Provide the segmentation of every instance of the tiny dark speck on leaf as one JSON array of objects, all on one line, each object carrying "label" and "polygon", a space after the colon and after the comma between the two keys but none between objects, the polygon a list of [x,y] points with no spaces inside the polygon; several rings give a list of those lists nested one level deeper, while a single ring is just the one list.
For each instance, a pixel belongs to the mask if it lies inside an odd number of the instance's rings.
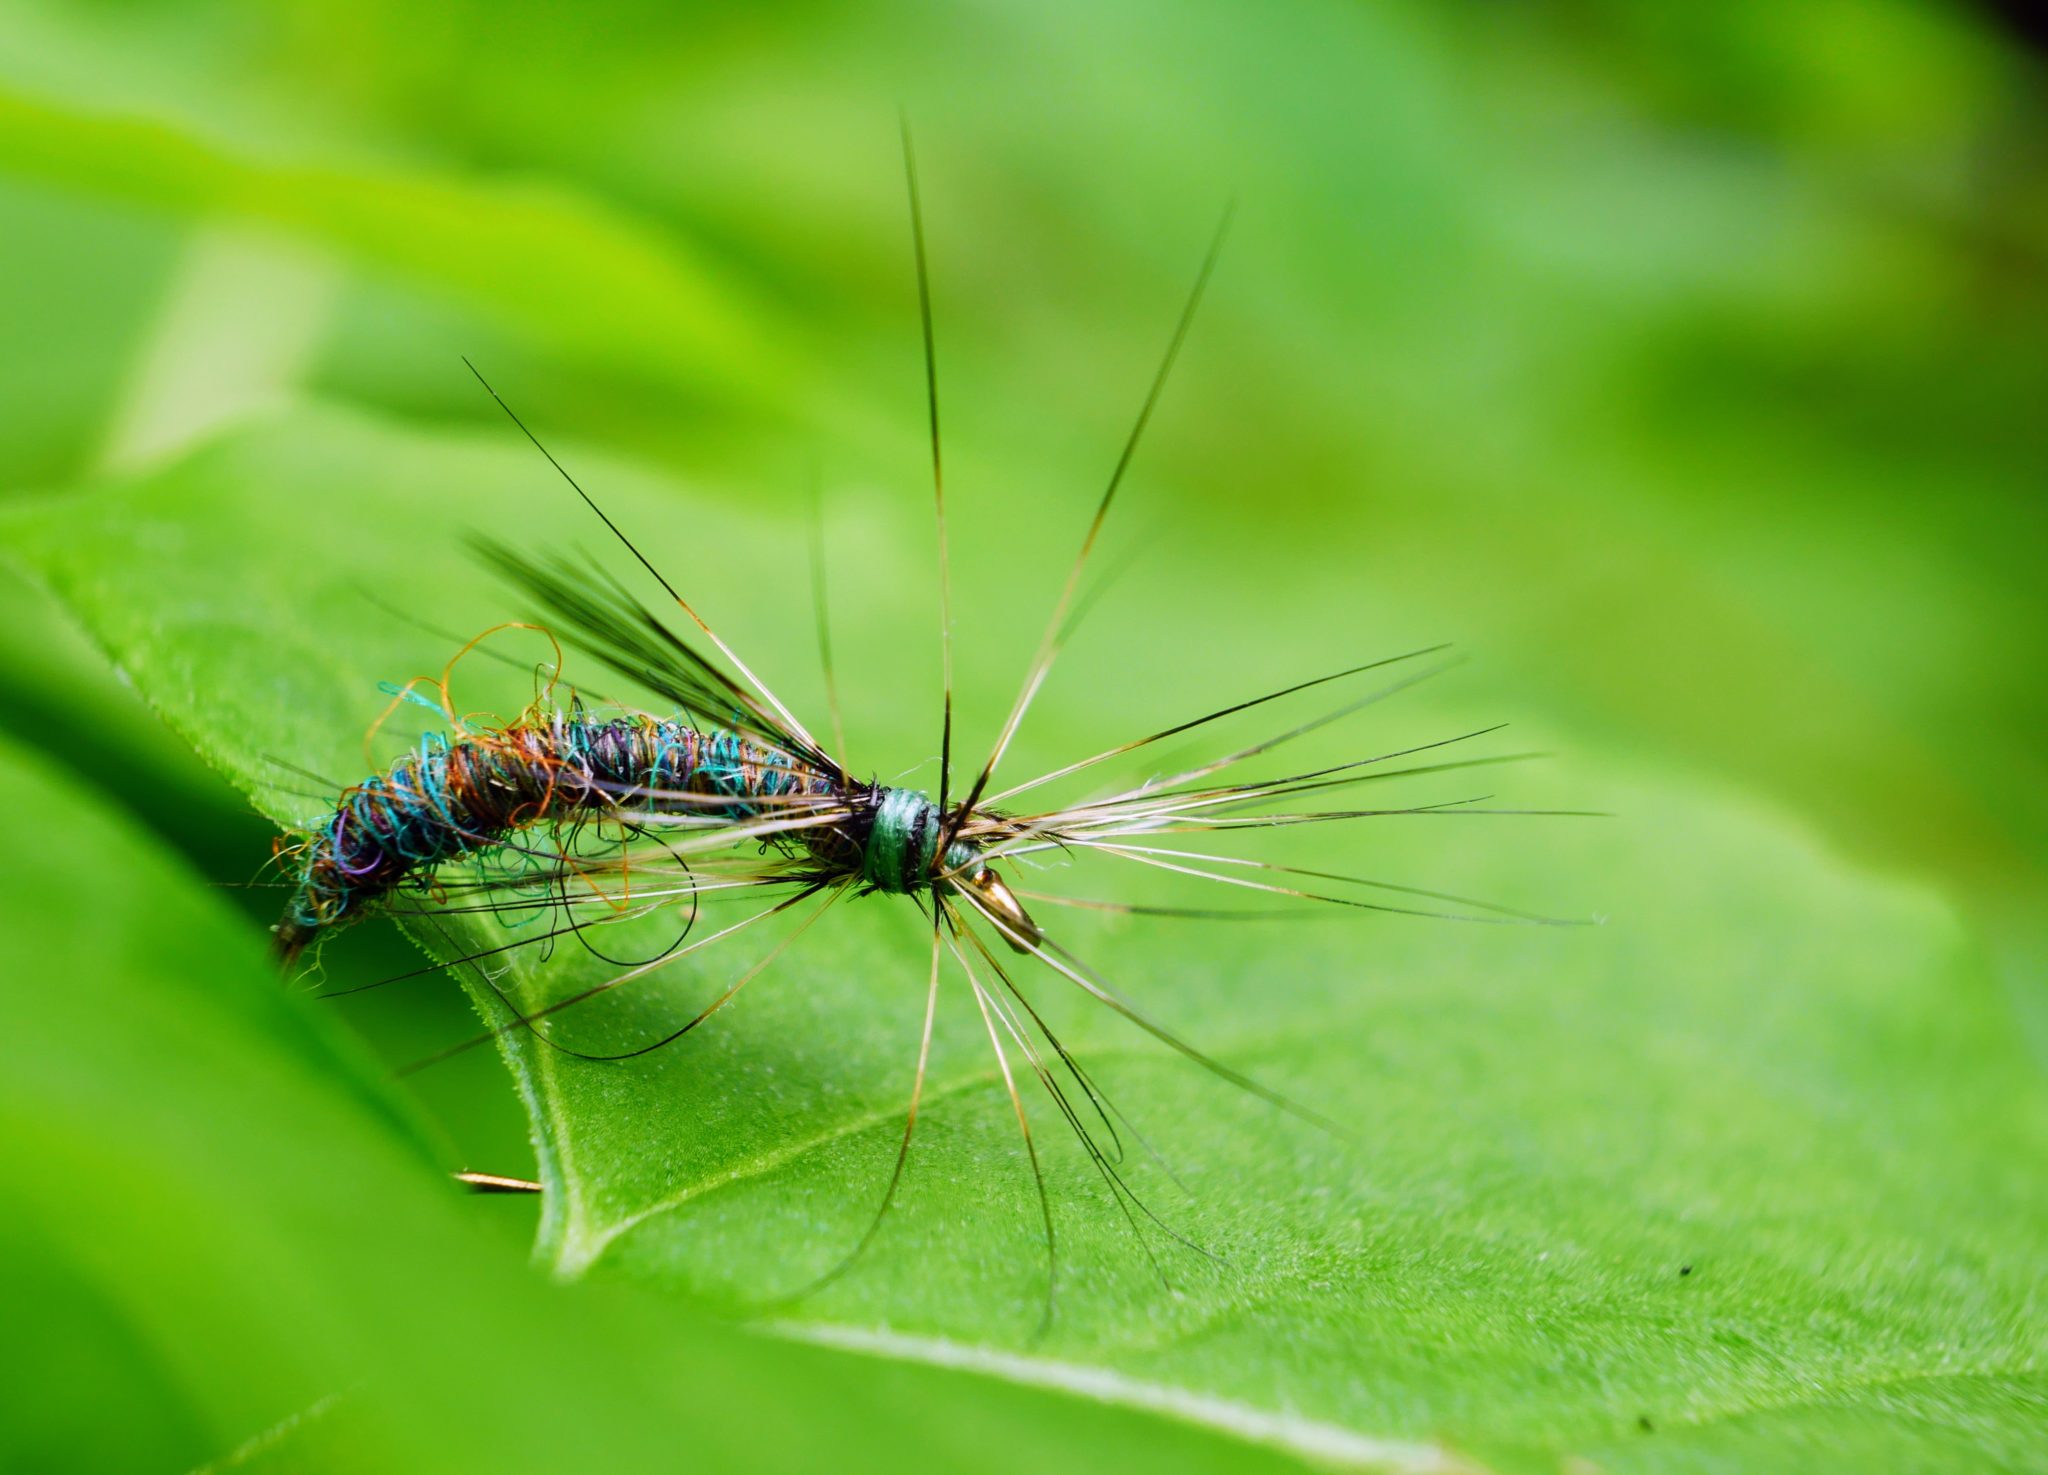
[{"label": "tiny dark speck on leaf", "polygon": [[1642,1431],[1646,1433],[1653,1432],[1653,1423],[1647,1414],[1638,1416],[1638,1424]]},{"label": "tiny dark speck on leaf", "polygon": [[1692,1266],[1688,1264],[1681,1267],[1679,1273],[1681,1277],[1689,1276],[1692,1272]]}]

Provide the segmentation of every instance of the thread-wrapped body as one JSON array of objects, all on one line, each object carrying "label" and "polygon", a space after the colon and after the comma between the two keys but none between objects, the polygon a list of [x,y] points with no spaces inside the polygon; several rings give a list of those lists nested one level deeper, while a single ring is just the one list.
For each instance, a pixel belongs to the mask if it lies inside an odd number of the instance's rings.
[{"label": "thread-wrapped body", "polygon": [[[869,808],[876,791],[732,731],[699,729],[679,720],[634,715],[597,717],[570,711],[449,739],[434,734],[384,773],[342,794],[333,813],[296,849],[297,891],[276,933],[280,952],[295,956],[317,933],[352,919],[409,877],[498,845],[509,833],[543,822],[605,812],[672,813],[743,823],[806,799],[846,801],[854,811]],[[793,838],[819,859],[838,867],[860,864],[864,834],[829,826],[796,831]]]}]

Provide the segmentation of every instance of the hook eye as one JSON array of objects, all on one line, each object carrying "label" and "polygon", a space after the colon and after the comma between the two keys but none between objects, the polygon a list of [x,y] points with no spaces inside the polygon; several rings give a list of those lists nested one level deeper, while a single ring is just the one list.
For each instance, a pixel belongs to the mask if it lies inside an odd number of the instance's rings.
[{"label": "hook eye", "polygon": [[967,878],[985,908],[1000,922],[999,931],[1012,950],[1022,954],[1030,954],[1043,940],[1043,933],[1001,877],[984,865]]}]

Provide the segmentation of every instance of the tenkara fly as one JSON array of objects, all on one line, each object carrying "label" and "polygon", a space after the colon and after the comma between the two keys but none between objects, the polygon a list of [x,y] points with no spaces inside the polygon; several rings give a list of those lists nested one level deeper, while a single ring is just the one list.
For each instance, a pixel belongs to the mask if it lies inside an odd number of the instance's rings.
[{"label": "tenkara fly", "polygon": [[[692,910],[709,894],[758,895],[765,904],[742,922],[621,970],[601,984],[512,1020],[498,1035],[638,978],[756,922],[808,907],[803,925],[847,894],[910,896],[931,919],[924,1020],[903,1138],[866,1243],[897,1193],[924,1089],[937,999],[949,955],[979,1009],[1033,1166],[1039,1165],[1010,1057],[1012,1049],[1050,1094],[1127,1217],[1139,1205],[1083,1115],[1107,1118],[1096,1087],[1016,986],[1004,951],[1030,959],[1224,1079],[1288,1111],[1329,1126],[1318,1114],[1209,1057],[1125,998],[1042,925],[1006,878],[1019,858],[1049,851],[1101,854],[1275,899],[1371,910],[1522,922],[1547,920],[1455,896],[1247,859],[1171,838],[1444,810],[1474,812],[1471,800],[1406,808],[1318,807],[1331,793],[1372,778],[1468,766],[1426,754],[1483,732],[1256,782],[1232,780],[1229,770],[1436,674],[1435,648],[1396,655],[1242,700],[996,792],[994,777],[1066,640],[1082,574],[1195,315],[1224,234],[1219,227],[1086,532],[1025,680],[986,759],[955,796],[951,603],[932,314],[916,170],[905,136],[940,558],[941,658],[945,678],[937,794],[859,779],[714,632],[501,399],[498,403],[687,619],[681,630],[614,580],[491,544],[485,556],[540,608],[544,631],[671,704],[665,715],[558,700],[552,683],[515,722],[485,729],[463,723],[441,684],[439,708],[452,728],[340,796],[330,816],[279,848],[295,890],[275,937],[284,959],[403,895],[472,900],[485,911],[533,908],[536,889],[600,886],[611,875],[632,916],[669,905]],[[1365,689],[1323,714],[1249,745],[1067,808],[1033,809],[1030,792],[1148,746],[1312,688],[1366,676]],[[770,962],[779,946],[680,1031],[626,1054],[654,1049],[700,1023]],[[496,883],[478,866],[512,851],[519,874]],[[577,842],[592,827],[617,837],[599,857]],[[1049,1252],[1053,1219],[1042,1176],[1037,1181]],[[1377,888],[1385,900],[1338,892],[1332,883]],[[1175,909],[1088,901],[1127,912],[1171,914]],[[532,1186],[478,1175],[481,1188]]]}]

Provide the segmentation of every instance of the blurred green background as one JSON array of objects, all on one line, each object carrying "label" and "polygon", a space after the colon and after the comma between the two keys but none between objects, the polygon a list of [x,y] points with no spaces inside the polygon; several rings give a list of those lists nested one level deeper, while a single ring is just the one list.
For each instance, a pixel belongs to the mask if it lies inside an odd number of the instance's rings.
[{"label": "blurred green background", "polygon": [[[1237,222],[1199,326],[1140,461],[1111,556],[1134,559],[1063,680],[1054,732],[1099,732],[1088,708],[1172,716],[1343,660],[1448,638],[1477,658],[1462,702],[1569,756],[1541,795],[1604,808],[1638,774],[1783,818],[1847,871],[1905,882],[1948,906],[1985,971],[1984,1019],[2030,1060],[2012,1112],[2038,1122],[2038,1066],[2048,1059],[2048,698],[2043,695],[2048,536],[2048,102],[2040,53],[1993,11],[1940,3],[1069,5],[6,4],[0,6],[0,470],[10,503],[37,518],[275,415],[338,406],[421,436],[500,432],[460,359],[471,356],[545,434],[691,489],[657,539],[812,704],[806,535],[813,485],[824,489],[855,738],[886,776],[925,760],[934,695],[921,386],[896,116],[917,129],[933,263],[974,732],[994,721],[1226,199]],[[139,892],[106,859],[131,848],[180,884],[246,880],[276,831],[149,712],[45,589],[46,558],[0,585],[0,719],[42,799],[13,811],[16,838],[78,859],[77,919]],[[142,1333],[117,1273],[64,1249],[78,1204],[55,1188],[5,1251],[13,1275],[78,1328],[75,1382],[161,1403],[161,1426],[121,1458],[175,1469],[217,1457],[307,1400],[209,1401],[200,1372],[163,1373],[168,1309]],[[393,1089],[381,1070],[469,1027],[454,987],[378,999],[302,1047],[352,1086],[366,1155],[383,1120],[424,1159],[530,1162],[518,1104],[483,1054]],[[731,1459],[823,1460],[876,1418],[900,1463],[971,1461],[1003,1439],[938,1426],[1056,1428],[1081,1454],[1229,1464],[1256,1446],[1182,1449],[1168,1419],[1103,1429],[975,1401],[1037,1395],[869,1385],[831,1361],[771,1372],[819,1409],[816,1447],[763,1452],[734,1403]],[[486,1262],[459,1306],[491,1305],[505,1348],[538,1347],[571,1321],[596,1366],[673,1358],[679,1380],[763,1354],[710,1317],[681,1335],[644,1305],[528,1283],[519,1205],[449,1206],[418,1188],[448,1263]],[[546,1385],[470,1371],[459,1394],[333,1439],[323,1459],[481,1460],[456,1429]],[[533,1465],[660,1451],[662,1397],[583,1370],[563,1376],[563,1452],[500,1432]],[[454,488],[375,530],[429,579],[461,580],[459,540],[419,529],[492,524],[489,488]],[[81,965],[133,972],[140,1018],[152,968],[143,925],[124,962],[26,943],[8,990],[62,990]],[[396,1284],[384,1301],[330,1311],[366,1340],[304,1370],[306,1390],[345,1394],[358,1361],[392,1357],[364,1328],[413,1304]],[[1539,897],[1543,840],[1490,831],[1485,844],[1536,850],[1527,900],[1597,912],[1612,902],[1565,867]],[[265,899],[226,895],[220,928],[257,993]],[[313,1171],[249,1213],[317,1219],[337,1210]],[[360,978],[408,965],[401,940],[365,934],[334,968]],[[331,578],[336,548],[311,537],[267,575]],[[1476,1435],[1435,1406],[1395,1434]],[[2038,1305],[1999,1313],[2038,1357]],[[352,1273],[382,1279],[391,1262],[359,1246]],[[39,1458],[93,1465],[59,1434]],[[1581,1446],[1516,1434],[1543,1461]],[[421,670],[446,649],[415,634]]]}]

